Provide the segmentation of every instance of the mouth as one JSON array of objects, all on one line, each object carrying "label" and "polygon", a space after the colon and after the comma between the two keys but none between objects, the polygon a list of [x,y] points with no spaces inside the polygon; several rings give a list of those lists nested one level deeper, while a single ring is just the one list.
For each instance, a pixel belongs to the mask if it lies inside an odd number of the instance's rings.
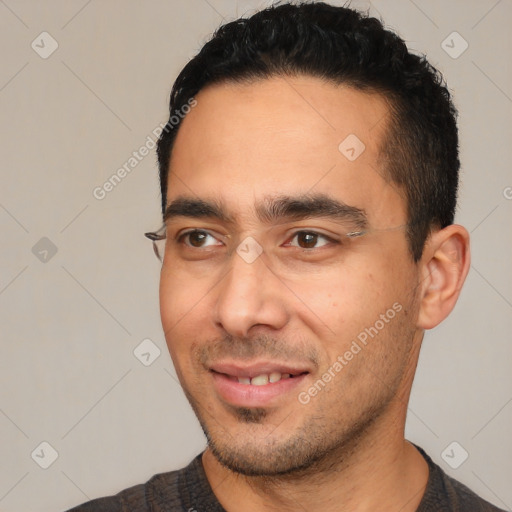
[{"label": "mouth", "polygon": [[[245,376],[238,376],[222,373],[218,374],[223,375],[229,379],[237,382],[244,385],[263,386],[276,383],[282,380],[296,378],[307,373],[307,372],[292,374],[294,373],[283,373],[275,371],[270,373],[262,373],[258,375],[253,377]],[[211,371],[214,373],[218,373],[213,370]]]},{"label": "mouth", "polygon": [[222,400],[232,405],[243,407],[258,407],[278,405],[279,400],[290,394],[310,373],[309,369],[303,365],[294,365],[271,362],[261,362],[250,365],[246,365],[227,363],[218,363],[209,368],[214,384],[215,389]]}]

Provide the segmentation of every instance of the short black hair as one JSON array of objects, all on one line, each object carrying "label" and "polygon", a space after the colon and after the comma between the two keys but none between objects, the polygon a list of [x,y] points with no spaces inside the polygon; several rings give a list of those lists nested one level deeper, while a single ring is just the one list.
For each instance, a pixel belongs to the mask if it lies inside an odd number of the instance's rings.
[{"label": "short black hair", "polygon": [[384,173],[405,195],[408,213],[408,237],[411,254],[415,262],[421,258],[425,242],[432,229],[445,227],[453,223],[457,197],[459,166],[456,110],[442,76],[423,56],[409,52],[405,43],[397,34],[384,28],[380,20],[348,7],[335,7],[322,2],[313,3],[299,2],[279,4],[221,26],[199,52],[183,69],[174,83],[170,99],[170,118],[159,139],[157,149],[162,199],[162,211],[165,211],[170,155],[181,121],[176,115],[204,87],[219,83],[248,81],[280,76],[306,75],[349,86],[362,91],[381,94],[388,102],[391,114],[380,153]]}]

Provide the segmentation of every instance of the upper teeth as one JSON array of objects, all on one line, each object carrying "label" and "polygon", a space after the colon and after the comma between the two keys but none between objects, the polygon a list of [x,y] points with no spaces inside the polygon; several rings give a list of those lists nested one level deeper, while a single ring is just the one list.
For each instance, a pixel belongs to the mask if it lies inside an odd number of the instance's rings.
[{"label": "upper teeth", "polygon": [[259,386],[265,385],[269,383],[274,383],[284,379],[290,378],[290,374],[286,373],[282,374],[278,372],[273,372],[269,374],[262,374],[252,378],[244,377],[238,377],[238,382],[243,384]]}]

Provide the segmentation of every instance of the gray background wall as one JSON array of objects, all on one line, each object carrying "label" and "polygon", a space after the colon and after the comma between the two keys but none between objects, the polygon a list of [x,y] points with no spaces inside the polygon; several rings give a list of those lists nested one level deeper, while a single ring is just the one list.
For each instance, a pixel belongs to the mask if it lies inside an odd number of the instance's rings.
[{"label": "gray background wall", "polygon": [[[183,466],[204,447],[203,435],[178,385],[160,328],[157,294],[159,267],[141,233],[159,227],[159,197],[154,149],[101,201],[92,194],[133,155],[166,117],[168,94],[176,74],[219,24],[264,3],[257,0],[50,1],[0,0],[0,95],[2,139],[0,197],[1,260],[0,277],[1,356],[0,361],[0,510],[12,512],[56,511],[146,480],[154,474]],[[423,446],[444,469],[507,511],[512,508],[512,446],[511,307],[512,192],[511,157],[512,72],[510,67],[512,3],[508,0],[376,0],[351,3],[381,17],[416,50],[424,53],[444,72],[460,110],[461,153],[464,172],[458,220],[472,232],[473,266],[457,309],[445,323],[427,334],[413,391],[406,432],[409,439]],[[146,367],[133,352],[147,338],[141,350]]]}]

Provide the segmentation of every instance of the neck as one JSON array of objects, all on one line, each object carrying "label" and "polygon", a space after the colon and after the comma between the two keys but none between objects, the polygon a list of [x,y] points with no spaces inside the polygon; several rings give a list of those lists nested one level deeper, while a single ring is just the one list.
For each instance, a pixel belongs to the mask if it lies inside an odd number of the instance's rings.
[{"label": "neck", "polygon": [[[340,446],[324,459],[296,474],[267,477],[249,477],[235,473],[221,464],[208,448],[203,455],[203,464],[206,475],[217,498],[227,512],[242,510],[246,512],[285,512],[300,509],[310,512],[322,511],[367,512],[378,510],[382,512],[416,512],[427,486],[429,472],[427,462],[414,446],[404,439],[405,421],[410,392],[414,375],[415,364],[411,364],[402,382],[401,389],[390,404],[357,439],[353,439]],[[411,358],[417,358],[420,344]]]},{"label": "neck", "polygon": [[266,477],[249,477],[235,473],[221,464],[208,448],[204,453],[202,460],[206,475],[217,498],[227,512],[242,510],[246,512],[285,512],[300,509],[310,512],[372,512],[376,510],[383,512],[416,512],[428,482],[429,471],[427,462],[414,446],[404,439],[406,412],[419,351],[419,342],[411,355],[411,362],[395,398],[381,414],[359,436],[344,443],[326,457],[308,468],[295,474]]},{"label": "neck", "polygon": [[375,425],[372,432],[366,432],[364,438],[354,441],[350,447],[344,446],[329,456],[329,460],[323,460],[297,474],[268,477],[247,477],[233,472],[219,463],[209,449],[203,454],[203,464],[208,479],[217,498],[227,512],[242,510],[249,512],[294,511],[299,508],[313,512],[345,511],[349,512],[388,511],[415,512],[424,493],[428,478],[428,465],[417,449],[403,438],[403,429],[397,429],[399,421],[395,420],[395,428],[382,429]]}]

